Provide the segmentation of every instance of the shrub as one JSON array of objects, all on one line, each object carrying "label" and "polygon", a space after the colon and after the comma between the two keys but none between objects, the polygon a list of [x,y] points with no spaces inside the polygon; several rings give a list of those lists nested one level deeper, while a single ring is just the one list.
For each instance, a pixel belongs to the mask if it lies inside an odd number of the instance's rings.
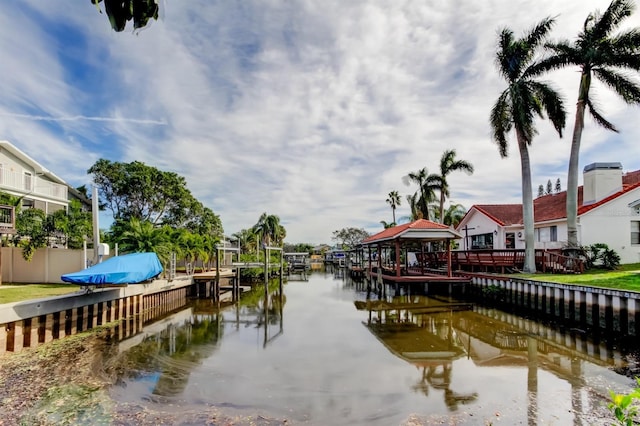
[{"label": "shrub", "polygon": [[584,260],[586,269],[591,269],[595,267],[598,267],[606,269],[616,269],[620,263],[620,257],[614,250],[609,248],[607,244],[601,243],[592,244],[592,245],[581,247],[581,256]]}]

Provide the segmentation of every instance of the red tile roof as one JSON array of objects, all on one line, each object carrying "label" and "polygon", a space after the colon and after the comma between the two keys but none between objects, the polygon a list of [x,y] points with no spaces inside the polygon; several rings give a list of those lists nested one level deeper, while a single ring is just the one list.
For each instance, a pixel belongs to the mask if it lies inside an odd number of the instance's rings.
[{"label": "red tile roof", "polygon": [[[566,191],[558,193],[542,196],[534,199],[534,215],[536,223],[566,218]],[[518,225],[523,225],[522,208],[522,204],[494,204],[492,205],[475,205],[471,207],[484,214],[501,226]],[[578,215],[581,215],[618,197],[630,191],[640,187],[640,170],[623,174],[622,179],[623,186],[622,190],[603,199],[598,202],[585,206],[582,205],[583,201],[583,186],[578,187]]]},{"label": "red tile roof", "polygon": [[623,185],[633,185],[639,183],[640,183],[640,170],[636,170],[638,171],[629,172],[623,175],[622,180],[623,178]]},{"label": "red tile roof", "polygon": [[412,222],[395,226],[395,227],[388,228],[363,240],[363,244],[372,241],[392,239],[400,235],[409,229],[426,230],[424,229],[446,230],[450,230],[449,226],[442,224],[423,219],[419,219]]}]

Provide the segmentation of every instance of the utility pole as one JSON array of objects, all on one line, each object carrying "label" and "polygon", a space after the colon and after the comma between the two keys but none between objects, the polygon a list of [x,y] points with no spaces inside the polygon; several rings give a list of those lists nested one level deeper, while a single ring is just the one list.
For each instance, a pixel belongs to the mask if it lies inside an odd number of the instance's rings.
[{"label": "utility pole", "polygon": [[465,250],[468,250],[468,230],[472,230],[476,228],[474,227],[469,227],[466,225],[462,228],[465,232]]}]

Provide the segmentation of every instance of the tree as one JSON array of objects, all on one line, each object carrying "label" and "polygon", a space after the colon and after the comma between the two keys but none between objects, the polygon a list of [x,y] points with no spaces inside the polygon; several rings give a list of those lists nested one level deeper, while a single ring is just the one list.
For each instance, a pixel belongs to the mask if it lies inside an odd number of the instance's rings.
[{"label": "tree", "polygon": [[553,185],[552,184],[551,180],[549,179],[546,186],[546,195],[548,195],[552,194]]},{"label": "tree", "polygon": [[187,188],[185,178],[173,172],[165,172],[137,161],[126,163],[112,162],[105,159],[99,159],[87,172],[93,175],[93,182],[98,187],[100,196],[108,209],[112,211],[115,220],[126,222],[133,218],[143,221],[148,221],[155,225],[170,225],[175,228],[184,227],[206,227],[208,231],[221,233],[221,226],[219,218],[195,199]]},{"label": "tree", "polygon": [[368,232],[361,228],[348,227],[333,232],[332,240],[339,242],[343,249],[354,248],[364,240],[370,236]]},{"label": "tree", "polygon": [[453,226],[455,229],[465,215],[467,211],[462,204],[450,204],[448,208],[444,212],[444,216],[442,222],[446,225]]},{"label": "tree", "polygon": [[544,196],[545,195],[544,191],[544,187],[541,183],[538,188],[538,197]]},{"label": "tree", "polygon": [[260,239],[263,244],[270,245],[272,244],[281,245],[286,235],[285,229],[281,226],[279,217],[275,215],[270,215],[264,212],[260,217],[257,223],[254,225],[253,230],[256,234],[260,235]]},{"label": "tree", "polygon": [[401,205],[401,200],[398,191],[394,190],[389,193],[386,202],[389,203],[392,209],[393,217],[393,221],[394,225],[396,222],[396,218],[395,213],[397,206]]},{"label": "tree", "polygon": [[450,192],[447,177],[450,174],[455,171],[463,171],[470,175],[474,170],[473,166],[469,162],[462,160],[456,160],[456,153],[455,148],[444,152],[440,160],[440,180],[439,184],[440,200],[439,213],[440,223],[444,223],[444,206],[445,198],[450,197]]},{"label": "tree", "polygon": [[555,191],[556,193],[560,193],[561,191],[561,182],[559,178],[556,180],[555,187]]},{"label": "tree", "polygon": [[426,167],[415,172],[411,172],[402,178],[405,185],[409,185],[410,183],[414,183],[418,185],[418,190],[413,199],[417,208],[417,213],[419,213],[422,218],[429,220],[430,218],[430,210],[429,203],[435,201],[435,190],[439,188],[440,184],[440,176],[433,174],[429,174]]},{"label": "tree", "polygon": [[113,241],[118,243],[121,251],[124,253],[139,252],[155,252],[161,261],[166,265],[169,259],[169,255],[172,250],[171,237],[172,230],[168,226],[162,227],[155,226],[149,221],[142,221],[136,218],[133,218],[126,222],[119,221],[112,229],[120,230],[120,234],[112,238]]},{"label": "tree", "polygon": [[560,136],[566,120],[566,114],[562,100],[556,91],[547,83],[536,79],[544,71],[534,59],[537,49],[545,40],[554,22],[552,18],[546,18],[521,38],[515,39],[512,30],[505,28],[500,32],[496,60],[498,70],[507,83],[507,88],[502,92],[491,111],[490,120],[492,131],[492,138],[498,145],[500,155],[503,159],[508,156],[506,135],[514,128],[520,156],[522,180],[523,217],[525,237],[525,258],[524,271],[530,273],[536,271],[535,260],[533,204],[531,170],[528,148],[536,132],[533,120],[535,115],[544,118],[544,111]]},{"label": "tree", "polygon": [[19,241],[18,244],[22,249],[23,258],[27,261],[31,261],[35,252],[39,248],[43,248],[47,246],[47,235],[45,227],[46,215],[43,210],[34,208],[23,210],[17,215],[16,222],[16,239]]},{"label": "tree", "polygon": [[63,210],[59,210],[47,216],[45,222],[45,230],[49,238],[56,238],[69,249],[82,249],[85,240],[92,235],[92,213],[83,210],[80,201],[74,199],[70,201],[68,211]]},{"label": "tree", "polygon": [[[150,19],[158,19],[159,8],[157,0],[104,0],[106,14],[114,31],[120,32],[125,29],[127,22],[133,21],[134,29],[145,27]],[[103,0],[91,0],[92,4],[96,5],[97,9],[102,13],[99,3]]]},{"label": "tree", "polygon": [[251,229],[244,229],[231,235],[235,240],[239,242],[240,249],[242,253],[253,253],[259,236]]},{"label": "tree", "polygon": [[388,229],[392,227],[396,226],[395,222],[391,222],[389,223],[383,220],[379,222],[383,225],[383,226],[384,229]]},{"label": "tree", "polygon": [[578,247],[577,225],[579,162],[579,155],[582,132],[584,128],[584,117],[586,108],[597,124],[608,130],[618,132],[615,126],[605,118],[595,104],[590,92],[592,77],[596,78],[619,95],[628,104],[640,104],[640,86],[625,71],[640,71],[640,28],[633,28],[614,34],[624,20],[633,13],[634,3],[630,0],[613,0],[602,15],[597,11],[589,14],[574,44],[567,40],[546,44],[555,54],[542,63],[542,67],[549,69],[559,68],[567,66],[579,66],[581,74],[568,170],[566,206],[568,235],[568,246]]}]

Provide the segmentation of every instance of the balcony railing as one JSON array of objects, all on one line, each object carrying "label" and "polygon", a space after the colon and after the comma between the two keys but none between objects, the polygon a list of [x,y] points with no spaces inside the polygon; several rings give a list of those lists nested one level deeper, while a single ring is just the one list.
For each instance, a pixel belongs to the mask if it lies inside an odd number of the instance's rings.
[{"label": "balcony railing", "polygon": [[22,173],[5,170],[1,170],[0,175],[0,189],[9,189],[20,193],[26,195],[32,194],[52,199],[68,201],[68,190],[67,186],[45,180],[38,176],[26,175]]}]

